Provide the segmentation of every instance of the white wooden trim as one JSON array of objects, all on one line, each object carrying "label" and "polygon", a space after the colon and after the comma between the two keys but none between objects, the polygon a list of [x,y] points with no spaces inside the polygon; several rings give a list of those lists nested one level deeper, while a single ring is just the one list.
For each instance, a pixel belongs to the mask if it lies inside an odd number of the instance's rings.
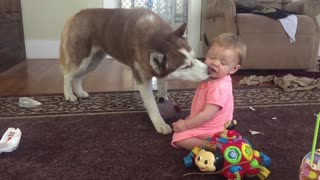
[{"label": "white wooden trim", "polygon": [[103,0],[103,8],[118,8],[119,6],[119,0]]},{"label": "white wooden trim", "polygon": [[201,1],[197,0],[189,0],[188,9],[188,33],[187,38],[188,42],[194,51],[196,55],[196,57],[200,57],[201,56],[200,51],[200,43],[201,17]]},{"label": "white wooden trim", "polygon": [[320,43],[319,45],[318,52],[318,56],[320,56]]},{"label": "white wooden trim", "polygon": [[27,59],[55,59],[59,57],[59,50],[60,40],[26,40],[25,43],[26,51],[26,55]]}]

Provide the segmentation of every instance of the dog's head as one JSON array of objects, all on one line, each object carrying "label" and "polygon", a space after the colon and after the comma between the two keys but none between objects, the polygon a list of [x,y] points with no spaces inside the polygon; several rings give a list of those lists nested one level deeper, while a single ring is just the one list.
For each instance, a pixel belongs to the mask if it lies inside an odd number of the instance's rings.
[{"label": "dog's head", "polygon": [[186,80],[199,81],[204,80],[208,78],[208,66],[196,59],[194,53],[183,36],[186,29],[186,24],[182,24],[176,31],[172,32],[157,32],[152,40],[151,44],[152,50],[149,55],[150,64],[154,72],[154,76],[159,77],[167,77],[171,79],[182,79]]}]

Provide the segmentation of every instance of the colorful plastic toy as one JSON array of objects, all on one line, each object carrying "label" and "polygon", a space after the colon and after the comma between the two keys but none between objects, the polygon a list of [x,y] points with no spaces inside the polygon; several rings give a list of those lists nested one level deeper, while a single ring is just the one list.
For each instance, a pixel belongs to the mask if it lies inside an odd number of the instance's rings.
[{"label": "colorful plastic toy", "polygon": [[316,122],[314,135],[313,139],[312,150],[304,157],[300,166],[300,172],[299,179],[302,180],[319,180],[320,178],[320,149],[315,149],[316,147],[317,140],[320,122],[320,112],[317,116],[317,120]]},{"label": "colorful plastic toy", "polygon": [[261,180],[265,179],[269,176],[270,172],[266,167],[270,165],[271,161],[269,157],[263,153],[252,149],[251,144],[245,138],[235,131],[236,121],[235,120],[229,121],[225,124],[225,130],[221,132],[215,134],[204,143],[201,148],[196,146],[184,159],[185,166],[188,168],[193,167],[194,163],[202,172],[211,172],[215,174],[221,174],[228,179],[233,180],[239,180],[243,178],[243,176],[258,176]]}]

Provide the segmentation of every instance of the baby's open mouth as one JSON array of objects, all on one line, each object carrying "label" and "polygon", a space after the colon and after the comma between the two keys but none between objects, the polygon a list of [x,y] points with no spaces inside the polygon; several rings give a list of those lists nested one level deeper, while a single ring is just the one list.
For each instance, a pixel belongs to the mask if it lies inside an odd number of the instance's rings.
[{"label": "baby's open mouth", "polygon": [[212,68],[208,67],[208,71],[207,74],[210,75],[214,72],[217,72]]}]

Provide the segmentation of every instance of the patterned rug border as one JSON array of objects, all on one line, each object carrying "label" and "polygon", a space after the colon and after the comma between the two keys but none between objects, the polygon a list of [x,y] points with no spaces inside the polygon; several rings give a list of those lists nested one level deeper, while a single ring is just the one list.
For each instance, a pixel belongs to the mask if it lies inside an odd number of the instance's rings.
[{"label": "patterned rug border", "polygon": [[[10,95],[6,95],[0,96],[0,98],[11,97],[30,97],[47,96],[52,96],[63,95],[63,92],[59,93],[55,93],[45,94],[37,93],[39,94],[28,94]],[[137,93],[140,91],[136,90],[126,90],[122,91],[93,91],[87,92],[90,94],[88,95],[99,94],[108,93],[112,94],[117,93]],[[239,86],[241,87],[236,87],[233,89],[262,89],[266,88],[266,89],[270,88],[281,89],[277,87],[258,86]],[[168,89],[168,92],[173,91],[194,91],[197,89],[193,88],[185,88],[183,89]],[[153,90],[153,92],[157,92],[157,90]]]},{"label": "patterned rug border", "polygon": [[[39,115],[41,114],[18,115],[20,116],[0,116],[0,120],[3,119],[18,119],[29,118],[31,117],[35,119],[35,118],[54,117],[60,117],[79,116],[89,116],[87,117],[98,115],[102,115],[121,114],[137,114],[146,113],[145,109],[140,111],[132,111],[114,112],[88,112],[77,113],[63,114],[44,114],[46,113]],[[270,107],[276,107],[295,106],[301,106],[316,105],[320,105],[320,103],[317,103],[313,104],[306,104],[292,105],[288,105],[264,106],[256,106],[253,108]],[[253,106],[249,106],[245,107],[235,107],[235,109],[243,109],[252,107]],[[187,112],[191,109],[182,109],[182,112]]]},{"label": "patterned rug border", "polygon": [[[42,95],[14,96],[4,96],[0,97],[0,119],[7,118],[42,117],[84,115],[96,115],[137,113],[141,113],[145,112],[141,98],[138,91],[113,91],[111,92],[92,92],[90,97],[85,99],[80,99],[76,102],[68,102],[64,101],[62,93]],[[235,107],[236,109],[240,108],[286,106],[316,105],[320,104],[320,93],[319,89],[315,89],[307,91],[300,91],[286,92],[279,88],[275,87],[256,87],[243,87],[234,89],[235,103]],[[183,111],[188,111],[190,108],[195,89],[170,89],[169,91],[173,100],[179,104]],[[17,105],[19,97],[30,97],[43,103],[40,107],[30,109],[22,108]]]}]

